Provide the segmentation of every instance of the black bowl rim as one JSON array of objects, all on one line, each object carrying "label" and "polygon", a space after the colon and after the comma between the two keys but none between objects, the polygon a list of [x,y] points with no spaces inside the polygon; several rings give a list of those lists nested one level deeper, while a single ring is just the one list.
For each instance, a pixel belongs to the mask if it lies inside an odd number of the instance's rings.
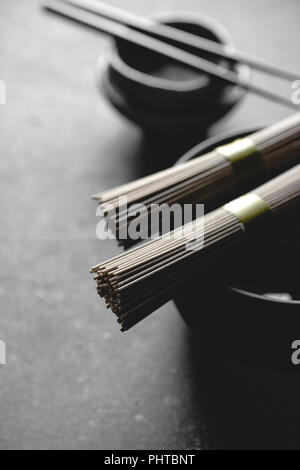
[{"label": "black bowl rim", "polygon": [[[147,74],[137,70],[125,63],[119,55],[113,41],[113,47],[106,55],[106,61],[118,71],[122,75],[133,82],[140,83],[154,89],[159,89],[163,91],[170,91],[174,93],[198,92],[202,88],[203,78],[189,80],[184,82],[180,81],[175,81],[157,77],[152,77]],[[222,43],[234,51],[236,50],[232,37],[224,26],[212,18],[201,14],[183,11],[176,11],[172,12],[162,12],[152,15],[151,18],[159,20],[163,22],[182,22],[199,24],[206,28],[211,30],[219,38],[221,45]],[[250,69],[247,65],[239,64],[236,68],[239,78],[244,82],[250,81]],[[241,88],[236,85],[226,84],[230,91],[227,93],[231,93],[237,88]],[[246,93],[246,90],[240,89],[241,97]]]},{"label": "black bowl rim", "polygon": [[[178,165],[183,163],[194,158],[202,153],[206,153],[221,145],[225,144],[236,139],[244,137],[253,133],[259,129],[249,129],[246,131],[237,131],[228,133],[224,133],[207,139],[194,147],[180,158],[175,164]],[[227,286],[225,287],[237,294],[257,299],[258,300],[267,302],[275,304],[284,304],[294,306],[300,305],[300,300],[285,300],[266,297],[266,296],[232,286]]]}]

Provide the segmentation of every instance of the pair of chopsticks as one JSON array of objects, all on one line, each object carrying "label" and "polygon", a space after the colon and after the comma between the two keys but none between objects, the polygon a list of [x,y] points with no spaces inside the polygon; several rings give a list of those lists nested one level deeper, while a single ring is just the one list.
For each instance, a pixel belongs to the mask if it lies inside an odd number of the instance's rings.
[{"label": "pair of chopsticks", "polygon": [[[84,25],[107,34],[115,38],[121,39],[139,46],[168,58],[231,84],[236,85],[259,96],[293,109],[300,109],[292,101],[271,91],[241,79],[237,73],[221,65],[216,64],[184,50],[179,46],[188,46],[200,52],[206,52],[215,57],[223,58],[235,63],[242,63],[267,74],[287,80],[294,81],[300,79],[296,74],[283,70],[264,61],[253,57],[242,52],[236,51],[215,42],[178,29],[174,27],[158,23],[151,19],[136,15],[94,0],[43,0],[44,7],[48,10]],[[178,45],[172,45],[164,40],[172,41]]]}]

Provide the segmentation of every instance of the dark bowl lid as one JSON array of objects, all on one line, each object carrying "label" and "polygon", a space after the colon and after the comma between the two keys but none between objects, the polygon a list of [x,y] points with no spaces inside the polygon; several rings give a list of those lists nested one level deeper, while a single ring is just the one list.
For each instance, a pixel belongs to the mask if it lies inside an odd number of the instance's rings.
[{"label": "dark bowl lid", "polygon": [[[162,126],[175,127],[182,129],[193,126],[207,127],[218,120],[234,107],[245,95],[245,91],[239,87],[191,70],[185,66],[177,65],[155,54],[142,50],[136,46],[118,40],[113,42],[112,46],[106,55],[102,56],[98,64],[98,83],[101,90],[111,103],[123,114],[143,127],[157,128]],[[154,16],[161,21],[195,33],[224,44],[228,47],[234,49],[232,39],[226,30],[217,22],[201,15],[184,13],[165,13]],[[243,82],[250,79],[249,67],[242,65],[233,65],[222,59],[216,59],[216,63],[220,63],[234,68]]]}]

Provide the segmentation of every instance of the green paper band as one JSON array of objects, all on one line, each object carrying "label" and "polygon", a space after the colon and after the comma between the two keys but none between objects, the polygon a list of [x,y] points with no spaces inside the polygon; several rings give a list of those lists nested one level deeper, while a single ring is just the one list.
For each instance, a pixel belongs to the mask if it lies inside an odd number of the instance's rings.
[{"label": "green paper band", "polygon": [[261,220],[267,215],[271,213],[271,210],[267,203],[259,196],[253,193],[249,193],[223,206],[225,210],[235,215],[240,221],[243,225],[245,231],[249,230],[249,227]]},{"label": "green paper band", "polygon": [[235,141],[227,145],[222,146],[217,148],[216,151],[217,153],[225,158],[230,161],[238,172],[251,171],[262,168],[263,164],[261,157],[253,141],[249,138],[243,138]]}]

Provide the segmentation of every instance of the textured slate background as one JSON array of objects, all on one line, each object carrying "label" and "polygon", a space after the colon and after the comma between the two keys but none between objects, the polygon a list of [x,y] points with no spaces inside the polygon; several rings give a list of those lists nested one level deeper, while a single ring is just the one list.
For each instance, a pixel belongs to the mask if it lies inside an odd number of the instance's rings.
[{"label": "textured slate background", "polygon": [[[255,417],[252,428],[245,420],[236,427],[231,424],[230,413],[217,424],[219,413],[211,419],[201,396],[210,393],[207,381],[199,372],[199,361],[206,362],[205,356],[199,354],[173,304],[168,305],[129,333],[122,335],[113,319],[98,300],[89,272],[90,265],[118,252],[113,242],[101,243],[95,239],[95,207],[88,197],[96,191],[114,186],[148,172],[150,168],[141,158],[149,150],[139,130],[113,111],[98,94],[95,85],[95,63],[107,46],[107,38],[42,13],[37,0],[0,0],[0,78],[7,83],[7,106],[0,106],[0,193],[1,197],[0,338],[7,343],[8,365],[0,368],[0,449],[191,449],[256,446],[292,445],[292,438],[284,438],[288,433],[275,416],[264,424],[274,431],[271,437]],[[216,18],[229,29],[240,48],[291,69],[299,69],[299,29],[300,7],[298,0],[226,0],[151,0],[133,1],[115,0],[111,3],[143,14],[176,9],[194,10]],[[289,111],[249,95],[234,112],[211,130],[211,134],[269,123],[288,115]],[[175,152],[168,156],[175,160],[178,156]],[[273,87],[283,89],[276,80]],[[219,391],[219,405],[223,401]]]}]

